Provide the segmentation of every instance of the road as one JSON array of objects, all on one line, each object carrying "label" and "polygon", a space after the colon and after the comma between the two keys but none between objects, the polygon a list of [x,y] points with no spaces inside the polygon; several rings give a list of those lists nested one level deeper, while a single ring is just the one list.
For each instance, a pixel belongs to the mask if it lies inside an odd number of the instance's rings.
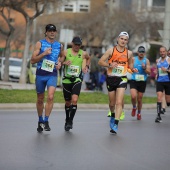
[{"label": "road", "polygon": [[106,117],[107,113],[107,110],[78,110],[75,118],[73,130],[69,132],[64,132],[64,119],[65,115],[63,110],[53,110],[52,114],[49,120],[52,131],[40,134],[36,132],[37,124],[37,116],[35,110],[0,110],[0,161],[0,170],[80,170],[158,170],[169,170],[170,162],[170,116],[168,113],[163,116],[163,122],[159,124],[154,123],[155,115],[155,110],[143,110],[142,120],[138,121],[130,116],[130,111],[126,110],[126,116],[125,120],[120,122],[119,126],[119,130],[117,135],[110,134],[109,130],[109,118]]}]

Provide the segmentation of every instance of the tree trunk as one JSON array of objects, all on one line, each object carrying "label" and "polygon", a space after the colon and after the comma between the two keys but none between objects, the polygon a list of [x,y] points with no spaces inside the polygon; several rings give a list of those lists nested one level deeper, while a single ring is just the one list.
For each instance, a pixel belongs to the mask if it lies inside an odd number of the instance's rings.
[{"label": "tree trunk", "polygon": [[19,83],[24,84],[26,83],[27,79],[27,60],[29,56],[30,39],[31,35],[30,37],[31,32],[31,28],[33,20],[28,17],[27,18],[26,31],[26,35],[24,52],[22,64],[21,75],[19,82]]},{"label": "tree trunk", "polygon": [[14,30],[11,30],[8,37],[6,41],[6,46],[4,54],[5,58],[5,64],[4,71],[4,75],[2,79],[4,80],[2,81],[9,81],[9,64],[10,50],[10,43],[13,36]]}]

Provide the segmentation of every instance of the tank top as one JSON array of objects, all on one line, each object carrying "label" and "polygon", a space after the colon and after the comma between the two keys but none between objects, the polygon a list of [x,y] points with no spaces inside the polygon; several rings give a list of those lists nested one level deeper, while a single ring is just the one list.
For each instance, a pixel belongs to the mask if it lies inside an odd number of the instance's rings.
[{"label": "tank top", "polygon": [[130,79],[137,81],[146,81],[147,79],[147,75],[145,71],[142,67],[142,63],[144,63],[146,66],[146,62],[147,60],[145,56],[141,61],[138,57],[139,56],[135,56],[134,59],[134,68],[137,68],[139,70],[137,71],[139,72],[135,73],[132,74],[132,78]]},{"label": "tank top", "polygon": [[116,47],[116,45],[113,49],[113,51],[112,56],[108,59],[108,63],[117,62],[118,66],[115,68],[108,68],[107,72],[108,76],[115,76],[120,77],[125,76],[127,75],[128,63],[128,50],[126,47],[123,52],[119,52]]},{"label": "tank top", "polygon": [[75,79],[74,82],[81,81],[82,71],[83,55],[83,50],[80,49],[77,54],[77,55],[74,56],[72,53],[72,48],[68,48],[70,49],[67,49],[67,54],[65,60],[66,61],[71,61],[71,65],[67,66],[67,65],[64,66],[64,70],[63,83],[73,83],[70,79],[70,78],[74,78]]},{"label": "tank top", "polygon": [[157,65],[158,73],[157,82],[170,82],[170,78],[167,72],[163,72],[161,69],[161,67],[165,67],[167,70],[169,66],[168,59],[169,58],[168,55],[162,63],[161,58],[158,60]]},{"label": "tank top", "polygon": [[38,54],[42,54],[47,48],[52,48],[51,54],[44,56],[37,64],[37,65],[36,75],[48,75],[52,76],[50,75],[56,76],[57,74],[56,64],[58,61],[58,57],[61,51],[61,44],[59,42],[55,41],[52,43],[49,42],[45,39],[41,40],[40,39],[41,45],[40,53]]}]

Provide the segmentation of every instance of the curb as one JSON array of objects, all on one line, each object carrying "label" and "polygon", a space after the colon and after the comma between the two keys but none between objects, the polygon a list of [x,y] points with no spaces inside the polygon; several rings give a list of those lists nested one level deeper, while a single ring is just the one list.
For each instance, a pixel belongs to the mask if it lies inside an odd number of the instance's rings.
[{"label": "curb", "polygon": [[[36,109],[36,104],[34,103],[7,103],[9,104],[5,103],[1,103],[0,105],[0,109],[17,109],[15,110],[20,109]],[[108,104],[78,104],[78,109],[84,109],[86,110],[91,109],[102,109],[107,110],[109,108]],[[154,104],[143,104],[142,109],[156,109],[156,103]],[[65,104],[63,103],[54,103],[53,109],[64,109]],[[132,105],[130,104],[125,104],[125,107],[124,105],[125,110],[130,110],[132,109]]]}]

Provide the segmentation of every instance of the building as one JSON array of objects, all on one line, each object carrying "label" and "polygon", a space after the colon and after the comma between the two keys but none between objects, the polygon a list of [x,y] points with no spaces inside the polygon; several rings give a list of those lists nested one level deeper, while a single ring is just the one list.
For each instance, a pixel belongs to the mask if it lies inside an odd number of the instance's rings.
[{"label": "building", "polygon": [[[35,19],[33,24],[32,45],[37,41],[44,36],[45,24],[52,23],[56,25],[59,33],[57,39],[64,44],[65,48],[69,46],[74,35],[80,35],[83,39],[83,46],[89,51],[100,50],[108,45],[106,38],[113,34],[107,31],[107,27],[111,25],[110,29],[115,30],[108,19],[116,10],[131,11],[131,13],[135,15],[139,24],[146,24],[146,30],[142,40],[140,35],[135,35],[131,41],[131,48],[133,48],[138,44],[147,40],[149,42],[156,43],[161,41],[161,38],[158,32],[158,30],[163,28],[163,23],[165,7],[165,0],[70,0],[68,1],[64,0],[61,4],[56,6],[55,4],[49,3],[44,14]],[[13,24],[20,34],[25,28],[25,20],[22,15],[12,10],[10,20]],[[24,42],[22,41],[16,45],[15,38],[11,43],[11,48],[14,52],[11,53],[11,56],[22,55],[21,51],[23,50],[24,46]],[[2,55],[2,50],[5,46],[4,35],[2,40],[0,38],[0,45],[1,53]],[[23,38],[20,39],[22,40],[24,39],[24,33],[22,33]],[[31,7],[26,9],[31,11]],[[132,19],[127,22],[132,22]],[[110,38],[115,38],[114,36]],[[21,26],[19,30],[19,26]]]}]

